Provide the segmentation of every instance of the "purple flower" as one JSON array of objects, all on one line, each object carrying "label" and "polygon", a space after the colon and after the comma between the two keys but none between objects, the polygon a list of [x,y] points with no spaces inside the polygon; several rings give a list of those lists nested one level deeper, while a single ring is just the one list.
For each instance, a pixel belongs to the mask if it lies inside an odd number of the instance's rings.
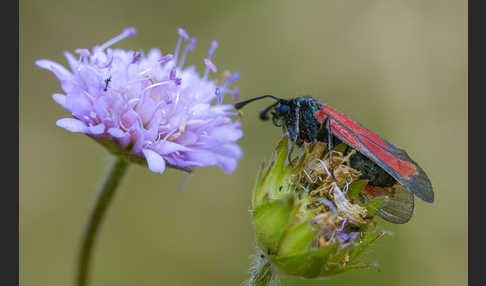
[{"label": "purple flower", "polygon": [[[108,48],[113,44],[136,33],[135,28],[126,28],[123,33],[100,46],[93,47],[92,51],[85,49],[77,49],[78,58],[68,52],[64,52],[71,70],[57,63],[46,59],[35,61],[38,66],[52,71],[60,81],[61,87],[65,94],[54,94],[53,99],[63,107],[71,112],[74,118],[64,118],[57,121],[57,125],[71,132],[84,133],[106,146],[114,153],[125,156],[133,162],[146,163],[153,172],[162,173],[166,166],[183,169],[214,165],[221,167],[225,173],[233,173],[243,153],[236,142],[243,134],[238,121],[233,121],[231,117],[238,114],[232,110],[232,105],[221,104],[224,94],[238,95],[238,88],[230,89],[230,85],[239,77],[237,73],[230,75],[219,85],[208,79],[209,71],[216,72],[216,65],[211,61],[217,42],[213,41],[208,56],[204,61],[206,68],[204,76],[200,76],[192,65],[183,69],[186,53],[194,49],[196,40],[192,38],[182,29],[178,29],[179,37],[174,54],[163,55],[159,49],[153,49],[146,55],[142,52]],[[184,41],[188,41],[185,47],[180,47]]]},{"label": "purple flower", "polygon": [[343,232],[339,232],[336,236],[337,239],[340,244],[340,247],[343,248],[353,244],[358,237],[360,233],[358,232],[353,232],[347,233]]}]

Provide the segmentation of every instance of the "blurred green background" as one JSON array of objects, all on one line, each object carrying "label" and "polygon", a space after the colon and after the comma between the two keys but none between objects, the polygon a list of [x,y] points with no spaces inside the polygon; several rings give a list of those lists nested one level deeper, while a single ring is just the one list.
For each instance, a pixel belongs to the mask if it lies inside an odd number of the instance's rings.
[{"label": "blurred green background", "polygon": [[[374,245],[365,258],[381,263],[381,271],[360,270],[339,275],[322,281],[283,278],[282,285],[430,285],[467,285],[467,1],[430,0],[280,1],[154,1],[88,1],[20,0],[20,158],[20,285],[72,285],[76,254],[84,225],[110,161],[107,151],[83,135],[69,133],[55,125],[56,120],[69,115],[51,99],[51,94],[61,91],[58,80],[49,72],[34,66],[34,60],[46,58],[66,64],[62,53],[103,43],[119,33],[124,27],[133,26],[138,29],[138,36],[121,41],[116,47],[146,50],[157,46],[164,52],[172,52],[177,40],[176,28],[180,25],[199,40],[196,49],[185,63],[195,63],[200,71],[211,40],[218,39],[220,44],[213,60],[220,70],[239,71],[242,76],[238,84],[243,99],[269,93],[282,97],[309,94],[338,109],[407,151],[426,171],[434,186],[436,201],[431,205],[417,199],[414,217],[405,225],[381,224],[394,232]],[[260,161],[269,157],[281,133],[269,123],[261,123],[256,115],[268,102],[249,105],[242,120],[245,136],[239,141],[245,154],[235,174],[227,175],[215,167],[197,169],[184,190],[180,188],[186,176],[171,169],[160,176],[138,166],[131,166],[114,200],[100,234],[93,264],[92,285],[238,285],[248,277],[247,270],[255,244],[249,213],[250,192]]]}]

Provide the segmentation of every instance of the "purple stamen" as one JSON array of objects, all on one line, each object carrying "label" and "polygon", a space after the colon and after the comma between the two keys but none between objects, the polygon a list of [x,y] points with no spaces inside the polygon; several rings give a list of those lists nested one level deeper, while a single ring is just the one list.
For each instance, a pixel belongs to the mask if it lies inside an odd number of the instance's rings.
[{"label": "purple stamen", "polygon": [[103,50],[109,47],[119,41],[127,37],[128,37],[136,35],[136,29],[134,28],[125,28],[121,34],[108,41],[98,48],[99,50]]},{"label": "purple stamen", "polygon": [[148,86],[143,90],[145,91],[153,88],[158,86],[165,85],[171,82],[169,81],[161,81],[163,82],[159,82]]},{"label": "purple stamen", "polygon": [[347,221],[347,219],[344,219],[340,228],[337,229],[337,231],[341,232],[344,228],[345,225]]},{"label": "purple stamen", "polygon": [[333,240],[336,233],[336,230],[333,230],[330,237],[328,241],[332,241]]},{"label": "purple stamen", "polygon": [[123,34],[126,34],[127,38],[129,36],[135,36],[137,34],[137,30],[135,28],[131,27],[127,28],[126,27],[123,31]]},{"label": "purple stamen", "polygon": [[232,95],[232,99],[234,100],[238,100],[239,96],[239,89],[237,88],[232,89],[234,90],[230,90],[224,85],[222,86],[216,87],[215,92],[216,97],[218,98],[218,102],[222,102],[222,100],[224,96],[224,94],[229,93]]},{"label": "purple stamen", "polygon": [[176,85],[180,85],[182,81],[182,79],[176,77],[177,73],[176,74],[177,70],[174,66],[170,72],[169,77],[170,80],[174,81]]},{"label": "purple stamen", "polygon": [[346,242],[349,238],[350,237],[348,233],[338,233],[337,237],[338,241],[342,244]]},{"label": "purple stamen", "polygon": [[213,62],[210,59],[206,58],[204,59],[204,63],[208,69],[209,68],[212,72],[216,73],[217,71],[217,69]]},{"label": "purple stamen", "polygon": [[217,40],[213,40],[211,43],[211,44],[208,54],[210,60],[214,54],[215,50],[218,46],[218,44]]},{"label": "purple stamen", "polygon": [[79,61],[82,62],[86,62],[86,61],[90,55],[90,51],[87,49],[76,49],[75,52],[76,53],[80,55],[80,57]]},{"label": "purple stamen", "polygon": [[180,36],[181,37],[187,40],[189,40],[189,38],[190,38],[188,34],[184,29],[179,27],[177,30],[177,31]]},{"label": "purple stamen", "polygon": [[234,73],[227,78],[225,80],[224,84],[225,86],[229,86],[234,82],[240,78],[240,73],[236,72],[237,73]]},{"label": "purple stamen", "polygon": [[88,57],[90,55],[90,51],[87,49],[76,49],[75,52],[76,53],[80,55],[82,57]]},{"label": "purple stamen", "polygon": [[140,52],[134,52],[132,62],[131,60],[131,64],[133,64],[137,62],[141,56],[143,54]]},{"label": "purple stamen", "polygon": [[188,49],[191,51],[195,49],[195,47],[197,40],[194,36],[193,38],[192,36],[191,41],[187,46],[187,50]]},{"label": "purple stamen", "polygon": [[176,78],[176,67],[174,67],[170,72],[169,78],[171,79],[169,80],[175,80]]},{"label": "purple stamen", "polygon": [[180,96],[180,89],[178,89],[176,95],[173,107],[172,108],[172,113],[177,107],[179,102]]},{"label": "purple stamen", "polygon": [[217,94],[219,95],[216,95],[217,103],[220,104],[221,104],[223,100],[223,96],[221,94]]},{"label": "purple stamen", "polygon": [[215,73],[217,72],[217,68],[216,67],[209,58],[204,58],[204,63],[206,66],[205,73],[203,79],[206,80],[208,76],[209,70],[213,71]]},{"label": "purple stamen", "polygon": [[235,88],[231,91],[232,97],[233,100],[238,100],[239,98],[239,88]]},{"label": "purple stamen", "polygon": [[161,64],[161,65],[166,63],[172,60],[175,57],[171,54],[166,54],[168,55],[164,56],[157,61]]},{"label": "purple stamen", "polygon": [[177,63],[180,47],[183,39],[189,40],[189,36],[185,30],[179,27],[177,30],[180,37],[179,38],[176,46],[175,53],[175,58],[174,56],[176,63]]},{"label": "purple stamen", "polygon": [[[152,72],[152,68],[149,68],[143,71],[138,74],[140,76],[142,76],[150,72],[151,70]],[[146,80],[146,78],[142,78],[144,79],[140,79],[142,80]]]},{"label": "purple stamen", "polygon": [[352,232],[350,233],[338,233],[336,237],[338,241],[341,245],[341,249],[342,248],[346,247],[354,243],[359,234],[359,232]]},{"label": "purple stamen", "polygon": [[190,43],[188,43],[184,49],[183,53],[180,60],[179,67],[181,70],[183,66],[185,61],[186,56],[189,50],[190,51],[191,51],[195,49],[196,42],[196,38],[194,37],[192,37]]}]

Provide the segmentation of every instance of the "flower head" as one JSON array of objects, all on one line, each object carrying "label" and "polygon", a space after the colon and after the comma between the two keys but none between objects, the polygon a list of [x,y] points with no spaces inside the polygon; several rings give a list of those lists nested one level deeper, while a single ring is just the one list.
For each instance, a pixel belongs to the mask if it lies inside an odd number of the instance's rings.
[{"label": "flower head", "polygon": [[388,197],[379,197],[368,200],[361,200],[366,188],[367,180],[360,180],[360,172],[350,167],[347,162],[351,153],[346,155],[339,149],[347,149],[343,142],[334,148],[332,157],[335,176],[331,175],[329,168],[329,154],[326,143],[318,142],[313,145],[305,145],[304,151],[293,164],[286,164],[289,150],[288,145],[288,137],[283,137],[276,149],[274,159],[265,167],[260,170],[252,194],[251,211],[257,242],[257,253],[250,271],[250,278],[246,285],[270,285],[278,279],[278,274],[310,278],[325,277],[353,269],[375,267],[377,266],[360,261],[360,255],[377,239],[386,233],[375,228],[374,218],[385,205]]},{"label": "flower head", "polygon": [[[233,121],[231,117],[238,114],[232,110],[232,105],[221,104],[224,94],[238,95],[238,88],[230,89],[230,85],[239,77],[239,73],[229,74],[219,85],[214,81],[209,79],[209,71],[216,72],[216,66],[211,59],[218,43],[214,40],[211,46],[208,57],[203,60],[206,66],[204,76],[200,76],[193,65],[184,69],[186,54],[195,48],[196,39],[189,36],[183,28],[178,29],[179,38],[174,53],[163,55],[159,49],[151,49],[146,56],[142,51],[129,51],[108,48],[117,42],[136,33],[135,28],[127,28],[119,35],[100,46],[95,46],[91,51],[87,49],[77,49],[78,58],[68,52],[64,54],[71,70],[55,62],[46,59],[35,61],[38,66],[49,70],[56,75],[65,94],[54,94],[53,99],[64,108],[71,112],[74,118],[64,118],[57,121],[57,125],[71,132],[84,133],[107,147],[114,153],[135,162],[147,165],[154,172],[162,173],[166,166],[188,170],[192,167],[215,165],[230,173],[235,170],[243,153],[236,142],[243,134],[238,121]],[[187,42],[183,48],[183,42]]]}]

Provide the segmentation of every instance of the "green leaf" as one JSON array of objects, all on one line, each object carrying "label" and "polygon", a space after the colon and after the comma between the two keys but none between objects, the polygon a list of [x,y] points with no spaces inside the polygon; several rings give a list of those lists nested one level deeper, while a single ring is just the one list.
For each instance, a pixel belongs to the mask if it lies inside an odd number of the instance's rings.
[{"label": "green leaf", "polygon": [[277,146],[275,150],[276,153],[274,162],[268,167],[267,174],[263,176],[262,180],[256,184],[260,184],[258,185],[254,193],[253,206],[255,209],[259,205],[271,199],[275,199],[279,196],[278,192],[283,181],[282,178],[285,174],[284,169],[287,156],[288,152],[288,142],[287,137],[283,137]]},{"label": "green leaf", "polygon": [[329,258],[328,264],[326,268],[322,274],[331,275],[339,272],[340,268],[344,267],[345,263],[345,257],[348,253],[349,251],[349,247],[344,247],[346,248],[340,248],[331,256]]},{"label": "green leaf", "polygon": [[328,276],[338,274],[346,271],[358,269],[369,269],[371,268],[378,269],[378,266],[374,264],[368,264],[360,261],[360,262],[355,263],[347,264],[339,268],[335,269],[335,271],[327,273]]},{"label": "green leaf", "polygon": [[319,248],[313,249],[299,253],[290,255],[273,257],[272,261],[279,271],[287,275],[293,275],[308,278],[314,278],[319,276],[322,271],[323,267],[326,263],[330,254],[337,250],[338,244],[334,244],[323,248]]},{"label": "green leaf", "polygon": [[349,258],[350,262],[354,262],[354,260],[358,257],[375,241],[382,236],[383,236],[383,232],[381,232],[374,230],[376,231],[365,232],[363,238],[362,238],[358,241],[354,243],[354,247],[351,250],[349,254]]},{"label": "green leaf", "polygon": [[318,231],[318,230],[313,228],[309,221],[305,221],[303,222],[291,227],[289,227],[283,235],[279,245],[279,255],[286,255],[307,250]]},{"label": "green leaf", "polygon": [[254,210],[253,215],[253,219],[258,242],[261,248],[266,252],[269,250],[273,253],[277,252],[280,239],[285,230],[288,223],[290,213],[292,212],[293,204],[293,199],[290,195],[289,198],[275,201],[261,205],[261,206]]},{"label": "green leaf", "polygon": [[349,200],[352,200],[357,197],[357,195],[363,191],[365,187],[368,183],[368,180],[358,180],[349,185],[348,191],[347,193]]},{"label": "green leaf", "polygon": [[335,151],[339,152],[344,153],[345,149],[346,151],[347,145],[344,143],[342,142],[340,143],[331,149],[334,151]]}]

